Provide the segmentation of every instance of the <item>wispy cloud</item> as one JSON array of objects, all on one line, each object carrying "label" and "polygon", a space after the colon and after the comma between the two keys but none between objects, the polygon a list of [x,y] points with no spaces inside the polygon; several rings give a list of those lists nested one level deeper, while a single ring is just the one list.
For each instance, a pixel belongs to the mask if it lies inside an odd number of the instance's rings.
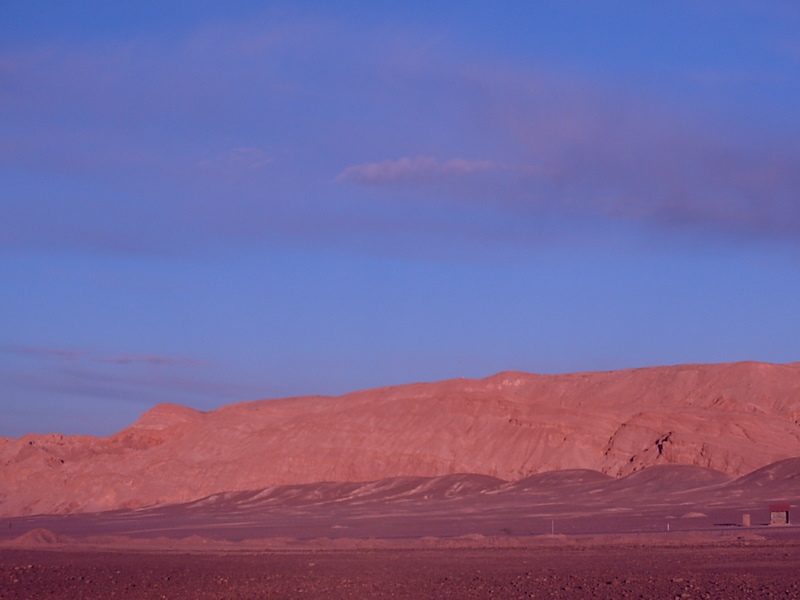
[{"label": "wispy cloud", "polygon": [[197,406],[197,400],[207,401],[244,400],[257,396],[257,392],[247,386],[216,380],[211,377],[188,377],[151,370],[139,373],[110,371],[88,365],[73,364],[54,369],[21,368],[12,370],[0,368],[0,384],[28,391],[53,393],[61,396],[88,397],[106,400],[123,400],[149,404],[168,400]]},{"label": "wispy cloud", "polygon": [[112,357],[95,359],[97,362],[110,363],[121,365],[128,365],[141,364],[159,367],[191,367],[200,366],[208,364],[208,362],[185,358],[153,355],[123,355]]},{"label": "wispy cloud", "polygon": [[8,353],[46,359],[56,359],[62,361],[68,361],[70,362],[77,361],[88,355],[88,352],[80,350],[74,350],[38,347],[32,346],[12,346],[4,347],[4,351]]},{"label": "wispy cloud", "polygon": [[50,348],[35,346],[10,345],[3,348],[4,352],[24,357],[48,360],[53,359],[66,362],[101,363],[106,363],[118,365],[146,365],[158,367],[192,367],[208,365],[208,362],[191,358],[148,354],[125,354],[113,356],[98,356],[88,351],[71,349]]},{"label": "wispy cloud", "polygon": [[404,157],[396,160],[387,160],[375,163],[365,163],[348,167],[336,177],[336,181],[350,181],[361,184],[375,185],[396,184],[415,184],[454,178],[462,178],[475,174],[498,169],[498,165],[492,160],[472,160],[457,158],[441,161],[435,157],[423,156],[418,156],[413,158]]},{"label": "wispy cloud", "polygon": [[[407,158],[354,165],[341,172],[336,180],[372,188],[426,187],[446,192],[447,202],[460,201],[465,209],[477,203],[507,212],[510,218],[535,222],[545,215],[557,214],[568,219],[603,219],[660,228],[664,232],[689,232],[757,239],[779,239],[800,242],[800,146],[787,135],[745,127],[699,113],[671,107],[668,101],[641,94],[624,96],[618,90],[603,88],[579,81],[538,74],[481,71],[473,68],[466,78],[484,92],[486,120],[495,126],[494,136],[506,135],[506,150],[515,149],[520,161],[512,168],[499,161],[442,161],[429,157]],[[441,181],[454,181],[479,173],[490,173],[492,177],[482,179],[479,186],[442,188]]]},{"label": "wispy cloud", "polygon": [[203,160],[197,163],[199,169],[217,172],[220,171],[234,171],[259,169],[273,162],[273,158],[268,156],[264,151],[258,148],[248,147],[244,148],[234,148],[218,154],[212,158]]},{"label": "wispy cloud", "polygon": [[159,355],[127,354],[104,356],[81,350],[69,350],[27,346],[9,346],[3,349],[6,357],[0,364],[0,385],[24,397],[28,393],[40,398],[43,393],[55,403],[61,398],[91,398],[104,402],[122,401],[148,405],[164,401],[170,401],[201,407],[205,404],[250,399],[258,396],[258,389],[229,381],[215,367],[214,363],[190,358]]},{"label": "wispy cloud", "polygon": [[[560,215],[566,228],[570,219],[598,218],[673,232],[692,228],[725,236],[798,240],[800,225],[796,199],[800,181],[800,153],[794,132],[730,120],[663,91],[633,92],[627,85],[609,80],[602,84],[578,73],[558,73],[544,65],[514,69],[497,58],[484,64],[457,58],[449,40],[411,53],[403,49],[416,43],[360,37],[340,24],[260,20],[211,26],[170,39],[156,36],[81,45],[55,42],[0,53],[1,92],[0,163],[21,181],[2,190],[7,218],[0,221],[1,247],[76,248],[122,253],[196,252],[244,242],[354,244],[375,249],[391,237],[463,234],[467,222],[471,239],[492,240],[501,230],[538,222],[543,215]],[[404,193],[425,193],[426,203],[459,213],[432,217],[414,204],[399,217],[390,204]],[[715,75],[738,86],[763,85],[735,69]],[[464,218],[464,210],[492,208],[497,219],[489,226],[477,212],[474,219]],[[394,192],[369,205],[385,189]]]}]

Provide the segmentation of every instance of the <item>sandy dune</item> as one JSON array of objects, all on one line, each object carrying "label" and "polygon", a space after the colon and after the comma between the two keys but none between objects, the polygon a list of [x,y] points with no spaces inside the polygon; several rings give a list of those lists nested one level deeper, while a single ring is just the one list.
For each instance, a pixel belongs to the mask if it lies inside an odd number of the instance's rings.
[{"label": "sandy dune", "polygon": [[[617,478],[592,470],[566,470],[537,474],[511,483],[487,475],[455,474],[436,477],[407,476],[364,482],[328,482],[275,486],[249,491],[219,493],[187,503],[93,513],[0,518],[0,598],[106,598],[326,598],[330,599],[511,598],[599,599],[652,598],[800,599],[797,570],[800,565],[800,526],[767,526],[769,503],[786,502],[798,510],[800,457],[777,462],[740,477],[696,466],[664,464]],[[753,516],[750,528],[741,526],[744,513]]]},{"label": "sandy dune", "polygon": [[[800,526],[769,527],[769,504],[781,501],[800,511],[800,457],[777,463],[738,478],[701,467],[681,465],[655,466],[618,479],[594,471],[576,470],[539,474],[513,483],[481,475],[459,474],[431,478],[405,477],[353,483],[318,483],[268,487],[260,490],[221,493],[188,503],[93,513],[20,517],[0,521],[0,544],[25,547],[69,545],[82,541],[103,545],[120,544],[120,540],[160,543],[191,538],[190,546],[253,540],[269,547],[323,540],[343,540],[345,548],[355,542],[382,540],[394,543],[431,538],[466,541],[472,544],[495,538],[525,538],[558,534],[570,536],[668,534],[673,537],[682,532],[708,536],[747,535],[764,538],[800,538]],[[751,527],[742,527],[744,514],[751,516]]]},{"label": "sandy dune", "polygon": [[617,478],[656,465],[691,465],[739,476],[783,459],[800,456],[800,364],[737,363],[718,365],[694,365],[550,376],[506,372],[481,380],[464,379],[368,390],[339,397],[312,397],[239,403],[206,413],[175,405],[160,405],[144,414],[134,425],[110,437],[28,435],[18,439],[0,439],[0,516],[86,512],[188,502],[218,493],[324,481],[372,481],[395,477],[430,477],[466,473],[517,482],[539,473],[582,468]]}]

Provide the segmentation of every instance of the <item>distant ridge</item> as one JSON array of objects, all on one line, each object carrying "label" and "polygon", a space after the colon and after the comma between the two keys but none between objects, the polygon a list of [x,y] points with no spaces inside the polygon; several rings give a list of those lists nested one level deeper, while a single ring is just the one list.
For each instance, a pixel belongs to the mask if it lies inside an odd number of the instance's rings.
[{"label": "distant ridge", "polygon": [[463,379],[389,387],[357,392],[338,397],[311,397],[238,403],[205,413],[176,405],[157,405],[128,428],[110,437],[30,435],[17,439],[0,438],[0,515],[82,512],[188,502],[219,493],[316,482],[363,482],[395,477],[434,477],[467,472],[513,482],[540,473],[582,468],[617,478],[654,465],[692,465],[738,477],[781,460],[800,456],[800,362],[786,365],[746,362],[714,365],[687,365],[547,376],[507,371],[481,380]]}]

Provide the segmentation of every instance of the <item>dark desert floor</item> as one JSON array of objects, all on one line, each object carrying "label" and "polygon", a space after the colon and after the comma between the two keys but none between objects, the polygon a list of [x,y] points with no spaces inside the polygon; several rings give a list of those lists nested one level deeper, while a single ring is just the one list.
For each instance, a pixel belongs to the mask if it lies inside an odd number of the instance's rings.
[{"label": "dark desert floor", "polygon": [[528,598],[599,599],[639,598],[654,599],[800,599],[800,546],[797,542],[739,543],[719,545],[642,547],[632,546],[588,546],[511,548],[427,549],[270,552],[250,554],[174,554],[13,550],[0,550],[0,597],[4,600],[42,598],[97,598],[142,599],[160,598],[225,599],[311,598],[326,599]]}]

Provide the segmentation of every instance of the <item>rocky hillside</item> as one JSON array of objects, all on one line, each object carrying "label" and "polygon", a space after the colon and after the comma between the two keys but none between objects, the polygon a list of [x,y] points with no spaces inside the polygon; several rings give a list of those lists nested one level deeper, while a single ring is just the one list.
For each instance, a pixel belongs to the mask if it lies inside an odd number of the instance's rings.
[{"label": "rocky hillside", "polygon": [[238,403],[205,413],[174,405],[157,405],[130,427],[110,437],[30,435],[17,439],[0,438],[0,515],[81,512],[189,501],[219,492],[258,489],[273,485],[329,481],[366,481],[397,476],[435,476],[456,473],[482,474],[509,481],[548,471],[586,468],[617,477],[657,464],[682,464],[706,467],[732,475],[742,475],[779,460],[800,456],[800,363],[781,365],[748,362],[717,365],[692,365],[548,376],[509,372],[478,380],[462,379],[376,389],[335,397],[311,397]]}]

